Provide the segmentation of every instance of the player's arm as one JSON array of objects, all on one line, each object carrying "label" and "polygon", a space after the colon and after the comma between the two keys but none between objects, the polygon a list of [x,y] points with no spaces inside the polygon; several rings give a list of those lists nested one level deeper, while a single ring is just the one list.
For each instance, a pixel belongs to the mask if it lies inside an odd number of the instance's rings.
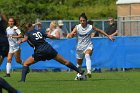
[{"label": "player's arm", "polygon": [[117,30],[112,34],[110,35],[112,36],[117,36],[118,34],[118,30]]},{"label": "player's arm", "polygon": [[27,41],[28,40],[28,36],[25,35],[24,38],[18,41],[18,44],[20,44]]},{"label": "player's arm", "polygon": [[13,30],[17,33],[17,35],[13,35],[10,37],[15,38],[23,38],[23,34],[22,36],[20,29],[17,28]]},{"label": "player's arm", "polygon": [[95,27],[93,27],[94,30],[106,36],[111,40],[112,40],[113,42],[114,38],[106,33],[104,33],[106,32],[102,30]]},{"label": "player's arm", "polygon": [[52,35],[48,34],[46,34],[46,38],[55,39],[60,39]]},{"label": "player's arm", "polygon": [[67,38],[71,38],[75,36],[77,33],[77,29],[75,27],[72,32],[67,35]]},{"label": "player's arm", "polygon": [[23,38],[23,35],[21,34],[16,35],[18,36],[10,36],[13,38]]}]

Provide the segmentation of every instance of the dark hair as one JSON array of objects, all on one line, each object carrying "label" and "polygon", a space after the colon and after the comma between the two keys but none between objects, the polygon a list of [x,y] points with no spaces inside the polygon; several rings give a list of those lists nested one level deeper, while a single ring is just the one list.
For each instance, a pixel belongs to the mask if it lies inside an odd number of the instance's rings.
[{"label": "dark hair", "polygon": [[81,17],[82,17],[87,20],[88,20],[86,15],[87,14],[83,13],[79,16],[79,21]]},{"label": "dark hair", "polygon": [[32,25],[32,23],[28,23],[24,26],[27,28],[30,28]]}]

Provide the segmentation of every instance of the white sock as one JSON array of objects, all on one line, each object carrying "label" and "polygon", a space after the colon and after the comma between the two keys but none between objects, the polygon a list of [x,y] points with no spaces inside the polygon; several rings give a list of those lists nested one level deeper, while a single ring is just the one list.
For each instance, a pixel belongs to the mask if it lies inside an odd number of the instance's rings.
[{"label": "white sock", "polygon": [[6,68],[7,74],[10,74],[11,67],[11,63],[7,63]]},{"label": "white sock", "polygon": [[91,62],[90,55],[89,54],[85,54],[86,64],[87,69],[87,73],[91,73]]}]

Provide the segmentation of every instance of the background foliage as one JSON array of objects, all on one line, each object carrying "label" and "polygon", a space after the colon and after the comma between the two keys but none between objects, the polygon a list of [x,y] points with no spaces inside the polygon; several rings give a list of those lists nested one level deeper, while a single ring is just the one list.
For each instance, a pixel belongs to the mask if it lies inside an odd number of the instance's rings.
[{"label": "background foliage", "polygon": [[4,14],[9,17],[9,16],[13,16],[22,21],[20,22],[30,21],[34,20],[37,18],[39,18],[43,20],[56,20],[60,19],[65,20],[77,20],[79,15],[83,12],[85,12],[87,15],[89,19],[105,19],[109,16],[115,17],[116,19],[116,0],[0,0],[0,12]]}]

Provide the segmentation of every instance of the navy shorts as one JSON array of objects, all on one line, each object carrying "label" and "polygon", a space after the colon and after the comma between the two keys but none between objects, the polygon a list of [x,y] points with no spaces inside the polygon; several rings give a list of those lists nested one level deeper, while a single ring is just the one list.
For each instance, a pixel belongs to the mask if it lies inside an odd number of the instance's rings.
[{"label": "navy shorts", "polygon": [[7,44],[1,44],[0,42],[0,56],[4,57],[2,58],[7,57],[9,50],[9,45]]},{"label": "navy shorts", "polygon": [[58,53],[52,46],[47,43],[40,45],[36,50],[35,48],[34,54],[32,56],[36,62],[39,61],[51,60],[52,59],[56,57]]}]

